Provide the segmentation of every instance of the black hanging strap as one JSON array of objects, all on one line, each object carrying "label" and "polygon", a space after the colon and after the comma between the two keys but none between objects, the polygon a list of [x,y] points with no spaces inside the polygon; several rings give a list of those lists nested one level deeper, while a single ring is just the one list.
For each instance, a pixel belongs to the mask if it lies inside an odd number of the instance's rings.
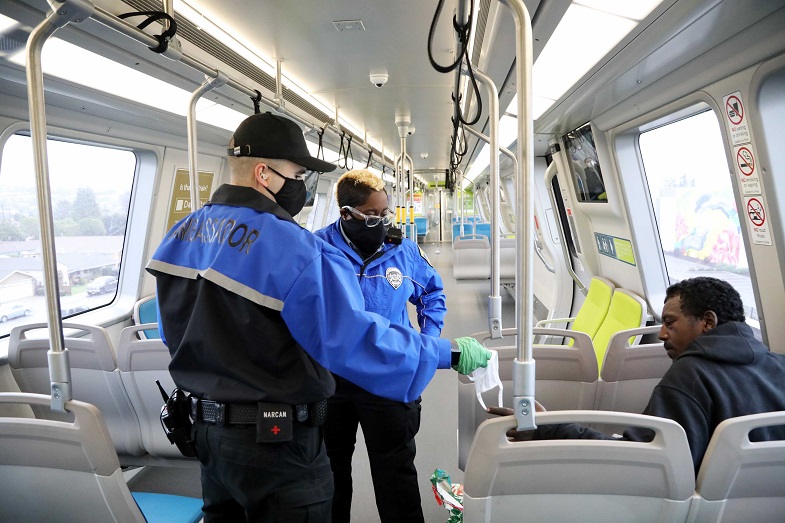
[{"label": "black hanging strap", "polygon": [[168,48],[169,41],[175,36],[177,29],[177,24],[174,18],[170,15],[164,12],[154,11],[141,11],[137,12],[126,13],[118,15],[118,18],[123,19],[138,16],[147,16],[147,18],[136,27],[141,30],[145,29],[151,23],[158,20],[165,19],[169,21],[169,26],[161,35],[153,35],[157,39],[159,43],[157,47],[150,47],[149,49],[157,53],[164,53]]},{"label": "black hanging strap", "polygon": [[325,124],[321,129],[317,131],[318,139],[318,147],[316,157],[325,160],[324,154],[323,143],[323,138],[325,130],[327,124]]},{"label": "black hanging strap", "polygon": [[251,97],[254,107],[254,114],[259,114],[260,112],[260,103],[262,98],[262,94],[258,90],[254,90],[257,96],[255,97]]},{"label": "black hanging strap", "polygon": [[[344,148],[344,143],[345,131],[342,131],[340,136],[339,155],[339,160],[338,158],[339,163],[338,167],[343,169],[347,169],[347,161],[346,152]],[[343,158],[343,165],[339,164]]]},{"label": "black hanging strap", "polygon": [[[353,169],[354,164],[353,161],[353,155],[351,147],[351,143],[354,135],[349,134],[347,143],[345,163],[346,168],[350,170]],[[349,160],[351,160],[351,165],[349,165]]]}]

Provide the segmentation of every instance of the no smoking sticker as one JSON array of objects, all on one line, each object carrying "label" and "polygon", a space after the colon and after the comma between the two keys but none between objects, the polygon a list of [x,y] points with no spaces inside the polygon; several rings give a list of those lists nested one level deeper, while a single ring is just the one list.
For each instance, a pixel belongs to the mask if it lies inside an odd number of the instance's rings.
[{"label": "no smoking sticker", "polygon": [[751,197],[753,198],[745,198],[745,215],[748,222],[752,240],[754,244],[763,245],[772,245],[771,236],[768,227],[766,211],[761,198]]},{"label": "no smoking sticker", "polygon": [[751,140],[748,123],[745,112],[744,104],[742,100],[740,90],[724,97],[723,102],[724,112],[729,125],[733,145],[738,145],[751,142]]},{"label": "no smoking sticker", "polygon": [[755,194],[761,194],[761,184],[751,144],[741,146],[734,147],[734,161],[736,170],[742,191],[744,195]]}]

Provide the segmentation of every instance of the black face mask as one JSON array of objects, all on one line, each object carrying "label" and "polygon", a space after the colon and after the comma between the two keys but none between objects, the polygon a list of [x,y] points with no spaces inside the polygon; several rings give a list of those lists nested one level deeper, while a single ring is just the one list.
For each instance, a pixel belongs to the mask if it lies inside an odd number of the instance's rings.
[{"label": "black face mask", "polygon": [[303,208],[306,201],[307,193],[304,181],[290,178],[284,176],[274,169],[270,169],[283,178],[284,182],[281,188],[275,194],[270,191],[275,197],[276,203],[285,211],[293,217],[297,215]]},{"label": "black face mask", "polygon": [[354,218],[348,220],[341,220],[340,223],[345,234],[362,256],[366,257],[371,256],[380,248],[383,243],[387,233],[387,226],[382,222],[373,227],[368,227],[363,220],[358,220]]}]

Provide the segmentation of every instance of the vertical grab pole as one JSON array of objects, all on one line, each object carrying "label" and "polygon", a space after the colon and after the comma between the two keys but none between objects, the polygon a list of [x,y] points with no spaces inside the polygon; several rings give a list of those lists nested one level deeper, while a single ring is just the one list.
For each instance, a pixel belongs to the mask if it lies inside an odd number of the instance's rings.
[{"label": "vertical grab pole", "polygon": [[51,2],[53,11],[32,31],[26,45],[26,75],[27,81],[30,125],[36,182],[43,262],[43,274],[50,348],[47,354],[50,378],[51,410],[65,412],[65,403],[72,399],[71,379],[68,352],[64,350],[64,341],[60,308],[58,272],[57,268],[47,150],[47,130],[42,65],[42,49],[48,38],[60,28],[71,22],[80,22],[91,16],[95,8],[91,2],[77,1]]},{"label": "vertical grab pole", "polygon": [[[413,182],[414,172],[415,168],[411,156],[407,153],[406,157],[409,161],[410,169],[408,179],[408,186],[409,196],[408,200],[409,204],[407,216],[407,220],[409,224],[409,228],[412,229],[414,228],[414,222],[413,199],[414,187]],[[414,233],[414,240],[416,243],[416,231],[409,231]]]},{"label": "vertical grab pole", "polygon": [[516,214],[520,223],[516,235],[516,249],[518,253],[516,277],[516,301],[518,305],[518,354],[513,366],[513,403],[519,431],[536,428],[535,415],[535,364],[532,353],[533,296],[532,292],[533,272],[532,240],[533,236],[533,137],[531,72],[533,63],[531,19],[523,0],[502,0],[502,3],[509,5],[513,11],[516,29],[516,73],[518,121],[517,155],[521,159],[516,197]]},{"label": "vertical grab pole", "polygon": [[196,106],[199,99],[206,93],[227,83],[228,77],[219,71],[214,79],[207,75],[204,83],[193,92],[190,99],[188,112],[186,118],[188,139],[189,159],[190,194],[191,202],[191,212],[198,210],[201,206],[199,195],[199,186],[198,165],[197,161],[198,155],[197,132]]},{"label": "vertical grab pole", "polygon": [[492,79],[481,71],[474,70],[475,77],[486,87],[488,92],[490,132],[489,136],[490,158],[491,218],[490,222],[491,232],[491,293],[489,297],[489,332],[492,339],[502,338],[501,298],[500,293],[500,236],[499,221],[501,201],[500,194],[499,156],[498,135],[499,112],[498,103],[498,91]]}]

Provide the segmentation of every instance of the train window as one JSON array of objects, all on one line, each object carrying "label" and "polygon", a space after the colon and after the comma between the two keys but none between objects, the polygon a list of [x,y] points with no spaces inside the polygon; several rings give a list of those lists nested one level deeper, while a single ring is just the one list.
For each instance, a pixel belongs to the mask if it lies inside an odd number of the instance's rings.
[{"label": "train window", "polygon": [[643,133],[639,140],[645,173],[650,193],[670,283],[687,278],[704,275],[720,278],[729,282],[739,291],[745,306],[748,323],[758,327],[758,318],[732,185],[718,120],[713,112],[707,111]]},{"label": "train window", "polygon": [[[136,155],[132,152],[50,139],[46,142],[54,227],[61,311],[64,318],[108,304],[115,299],[134,174],[136,169]],[[6,336],[15,325],[47,320],[43,281],[43,267],[35,174],[31,137],[17,134],[9,137],[2,150],[0,169],[0,336]]]},{"label": "train window", "polygon": [[565,145],[570,157],[570,168],[578,200],[582,202],[607,202],[607,196],[594,142],[589,123],[565,136]]}]

